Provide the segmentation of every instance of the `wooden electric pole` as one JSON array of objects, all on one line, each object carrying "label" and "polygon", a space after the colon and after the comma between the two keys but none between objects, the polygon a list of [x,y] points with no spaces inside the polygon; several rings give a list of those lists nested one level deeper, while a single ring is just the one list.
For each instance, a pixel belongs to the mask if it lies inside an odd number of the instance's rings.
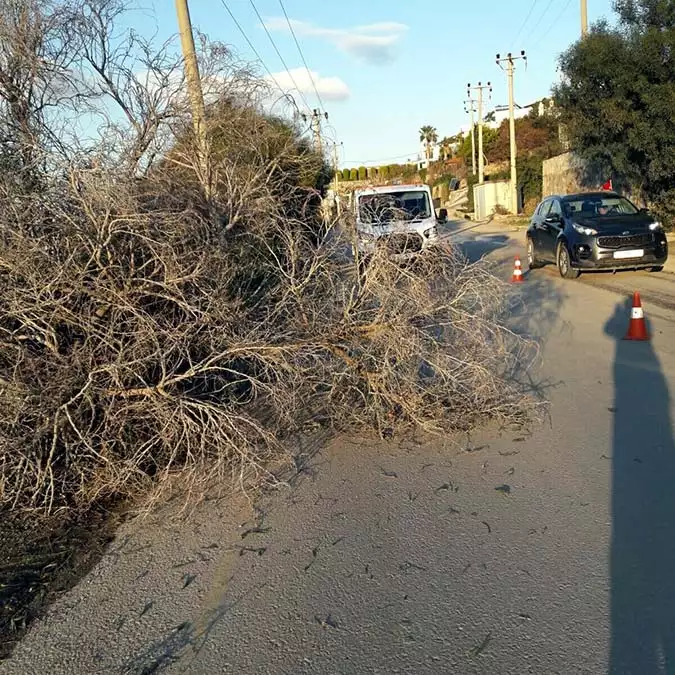
[{"label": "wooden electric pole", "polygon": [[203,174],[202,179],[206,197],[210,200],[211,190],[210,160],[205,119],[205,106],[192,28],[187,0],[176,0],[177,17],[184,60],[184,69],[191,106],[193,126],[200,156],[200,168]]},{"label": "wooden electric pole", "polygon": [[515,111],[514,88],[514,81],[515,61],[520,59],[527,63],[527,57],[523,50],[519,56],[514,56],[509,52],[505,58],[500,58],[500,54],[496,54],[496,63],[507,73],[509,104],[510,151],[510,157],[511,179],[510,183],[511,203],[511,211],[516,215],[519,211],[518,184],[517,175],[517,148],[515,130]]},{"label": "wooden electric pole", "polygon": [[581,32],[582,38],[587,36],[588,32],[588,21],[587,0],[581,0]]}]

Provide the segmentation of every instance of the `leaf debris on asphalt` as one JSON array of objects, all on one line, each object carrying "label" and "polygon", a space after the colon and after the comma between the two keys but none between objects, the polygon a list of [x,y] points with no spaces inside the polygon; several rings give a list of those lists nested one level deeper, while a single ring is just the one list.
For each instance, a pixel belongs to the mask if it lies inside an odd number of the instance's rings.
[{"label": "leaf debris on asphalt", "polygon": [[314,617],[316,622],[323,628],[338,628],[339,626],[338,622],[333,618],[331,614],[329,614],[324,618],[317,616]]},{"label": "leaf debris on asphalt", "polygon": [[241,534],[241,538],[244,539],[251,534],[263,534],[269,532],[271,528],[269,527],[253,527],[246,530]]},{"label": "leaf debris on asphalt", "polygon": [[511,493],[511,489],[510,485],[506,484],[503,484],[496,487],[495,486],[495,490],[505,495],[510,495]]},{"label": "leaf debris on asphalt", "polygon": [[520,453],[520,451],[514,451],[516,450],[512,451],[503,451],[505,452],[499,451],[499,455],[506,457],[512,456],[516,455]]},{"label": "leaf debris on asphalt", "polygon": [[308,564],[304,567],[304,571],[308,571],[309,569],[314,563],[318,555],[319,550],[319,546],[317,546],[312,549],[312,558]]},{"label": "leaf debris on asphalt", "polygon": [[187,588],[196,578],[197,575],[187,573],[183,575],[183,589]]},{"label": "leaf debris on asphalt", "polygon": [[488,533],[491,533],[491,528],[488,522],[486,521],[481,521],[482,524],[485,525],[488,531]]},{"label": "leaf debris on asphalt", "polygon": [[473,647],[470,652],[471,656],[476,657],[483,653],[489,645],[491,641],[492,637],[491,633],[488,633],[485,637],[481,643]]},{"label": "leaf debris on asphalt", "polygon": [[390,471],[383,468],[384,467],[379,467],[383,475],[387,477],[394,478],[398,478],[398,474],[394,471]]},{"label": "leaf debris on asphalt", "polygon": [[404,563],[399,564],[399,569],[403,571],[407,571],[410,569],[414,569],[420,571],[428,571],[428,568],[420,565],[418,565],[409,561],[405,561]]}]

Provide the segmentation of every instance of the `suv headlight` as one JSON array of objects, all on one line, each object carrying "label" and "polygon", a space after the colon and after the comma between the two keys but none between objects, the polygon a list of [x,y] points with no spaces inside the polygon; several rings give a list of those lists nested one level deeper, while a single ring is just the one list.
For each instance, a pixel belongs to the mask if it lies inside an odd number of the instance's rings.
[{"label": "suv headlight", "polygon": [[649,225],[649,229],[652,231],[661,231],[663,228],[661,223],[659,222],[654,222]]},{"label": "suv headlight", "polygon": [[583,235],[590,236],[597,235],[597,230],[575,223],[573,224],[574,230]]},{"label": "suv headlight", "polygon": [[438,232],[437,228],[438,227],[434,226],[424,231],[424,234],[425,238],[432,238],[437,236]]}]

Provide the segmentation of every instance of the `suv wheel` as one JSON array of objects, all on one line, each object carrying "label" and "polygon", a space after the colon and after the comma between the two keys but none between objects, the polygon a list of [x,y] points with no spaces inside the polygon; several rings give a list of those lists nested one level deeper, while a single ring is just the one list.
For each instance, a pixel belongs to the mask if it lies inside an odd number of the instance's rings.
[{"label": "suv wheel", "polygon": [[561,276],[566,279],[576,279],[580,275],[580,271],[573,268],[572,269],[569,252],[566,245],[561,242],[558,246],[556,259],[559,272]]},{"label": "suv wheel", "polygon": [[528,266],[530,270],[537,269],[544,265],[536,258],[534,245],[533,241],[531,237],[527,237],[527,258]]}]

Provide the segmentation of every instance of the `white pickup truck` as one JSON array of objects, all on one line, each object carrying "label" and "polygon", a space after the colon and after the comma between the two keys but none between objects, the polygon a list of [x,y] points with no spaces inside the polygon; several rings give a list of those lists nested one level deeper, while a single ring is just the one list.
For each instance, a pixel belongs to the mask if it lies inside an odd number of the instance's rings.
[{"label": "white pickup truck", "polygon": [[356,232],[356,247],[360,255],[371,255],[378,246],[385,245],[390,254],[398,258],[409,258],[438,242],[437,224],[447,220],[447,209],[440,209],[437,217],[434,209],[432,195],[429,186],[422,184],[410,184],[374,187],[355,191],[353,205],[355,210]]}]

